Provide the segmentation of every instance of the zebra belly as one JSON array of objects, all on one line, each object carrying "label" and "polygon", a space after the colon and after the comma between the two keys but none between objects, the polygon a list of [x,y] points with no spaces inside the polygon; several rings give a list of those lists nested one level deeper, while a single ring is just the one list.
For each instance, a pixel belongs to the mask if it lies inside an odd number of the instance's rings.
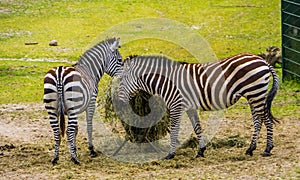
[{"label": "zebra belly", "polygon": [[201,106],[200,108],[201,110],[208,111],[214,111],[226,109],[231,106],[234,105],[240,98],[242,96],[237,94],[232,97],[234,98],[229,101],[223,101],[223,103],[221,104],[210,104],[210,106],[208,106],[208,107],[204,109]]},{"label": "zebra belly", "polygon": [[[230,96],[230,94],[224,93],[223,94],[218,92],[214,95],[205,93],[204,94],[200,94],[199,97],[198,101],[191,105],[191,108],[198,109],[202,111],[215,111],[225,109],[233,105],[240,99],[241,95],[237,93]],[[188,100],[186,100],[189,102],[192,102]]]}]

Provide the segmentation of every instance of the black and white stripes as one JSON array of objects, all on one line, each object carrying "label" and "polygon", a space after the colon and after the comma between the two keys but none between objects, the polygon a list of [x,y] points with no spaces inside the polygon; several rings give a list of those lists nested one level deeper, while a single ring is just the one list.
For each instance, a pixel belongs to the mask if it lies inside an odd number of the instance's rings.
[{"label": "black and white stripes", "polygon": [[[251,108],[254,124],[254,132],[251,144],[246,154],[252,155],[252,151],[256,148],[256,141],[263,121],[267,128],[267,146],[264,155],[270,155],[270,152],[273,147],[273,123],[275,119],[272,115],[270,110],[272,101],[278,88],[278,78],[272,66],[260,57],[252,54],[239,54],[225,59],[218,62],[203,64],[197,64],[181,63],[167,59],[166,57],[156,56],[138,56],[125,62],[124,69],[119,90],[119,96],[121,100],[127,101],[136,90],[141,89],[150,93],[159,95],[165,102],[170,111],[171,123],[171,142],[169,155],[165,158],[169,159],[174,157],[176,141],[177,140],[180,121],[183,113],[186,112],[191,120],[200,145],[197,156],[204,156],[205,146],[201,134],[201,128],[198,115],[196,111],[198,109],[206,111],[218,110],[227,108],[237,102],[240,97],[245,97],[248,101]],[[267,92],[271,74],[273,77],[273,85],[269,93]]]},{"label": "black and white stripes", "polygon": [[71,159],[75,164],[79,164],[76,152],[76,137],[78,129],[78,114],[86,110],[87,128],[88,133],[89,149],[92,156],[96,156],[96,152],[94,150],[92,142],[92,120],[95,109],[95,104],[98,93],[98,83],[105,72],[111,76],[115,76],[121,73],[123,64],[121,55],[118,51],[119,43],[119,39],[112,38],[99,43],[84,53],[73,67],[60,66],[52,69],[47,73],[44,79],[44,99],[45,107],[49,115],[51,126],[54,132],[54,138],[56,142],[55,147],[54,157],[52,161],[53,164],[57,163],[58,159],[59,147],[61,139],[61,134],[63,137],[65,130],[65,125],[64,116],[68,115],[68,123],[66,131],[68,143],[69,143],[71,154]]}]

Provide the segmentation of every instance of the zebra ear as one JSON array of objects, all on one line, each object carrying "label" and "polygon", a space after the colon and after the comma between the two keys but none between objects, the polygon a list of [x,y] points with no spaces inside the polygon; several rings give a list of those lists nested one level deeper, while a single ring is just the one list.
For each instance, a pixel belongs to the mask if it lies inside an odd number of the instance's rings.
[{"label": "zebra ear", "polygon": [[118,49],[120,41],[120,38],[117,38],[114,42],[110,47],[111,50],[114,51]]}]

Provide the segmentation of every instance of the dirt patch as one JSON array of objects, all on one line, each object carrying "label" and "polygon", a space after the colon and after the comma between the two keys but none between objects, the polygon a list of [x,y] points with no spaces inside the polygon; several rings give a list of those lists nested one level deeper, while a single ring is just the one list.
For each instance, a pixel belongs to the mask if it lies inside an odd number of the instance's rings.
[{"label": "dirt patch", "polygon": [[[10,142],[14,143],[18,142],[19,143],[25,142],[28,143],[37,141],[45,138],[48,139],[52,139],[53,132],[50,126],[48,116],[43,104],[41,103],[22,103],[18,104],[4,104],[0,105],[0,137],[4,138]],[[85,121],[79,120],[79,126],[85,127]]]},{"label": "dirt patch", "polygon": [[0,8],[0,14],[7,14],[11,12],[11,10],[6,8]]},{"label": "dirt patch", "polygon": [[11,143],[20,142],[32,142],[44,137],[49,138],[51,132],[49,128],[49,122],[47,121],[47,117],[45,113],[40,114],[43,110],[43,104],[34,104],[9,104],[1,105],[0,108],[1,121],[0,122],[0,136],[6,139]]},{"label": "dirt patch", "polygon": [[[79,119],[79,134],[77,140],[78,157],[82,164],[79,166],[74,165],[70,160],[70,153],[65,138],[63,140],[61,144],[59,164],[54,167],[50,162],[53,155],[53,135],[46,112],[41,103],[24,103],[16,104],[0,105],[0,179],[116,179],[130,179],[134,178],[145,179],[239,179],[300,179],[300,152],[299,115],[282,117],[282,122],[274,127],[274,131],[275,147],[272,152],[273,156],[264,158],[260,156],[265,147],[265,136],[266,132],[265,128],[262,129],[257,148],[252,157],[248,156],[244,154],[248,146],[220,147],[209,146],[205,154],[207,158],[194,158],[197,148],[189,148],[177,150],[175,159],[168,161],[157,160],[149,163],[126,163],[118,161],[99,152],[99,156],[95,158],[90,158],[87,146],[87,137],[85,128],[86,120]],[[248,109],[231,109],[226,112],[226,123],[223,123],[215,137],[224,139],[239,133],[241,138],[246,139],[248,145],[252,133],[251,120]]]}]

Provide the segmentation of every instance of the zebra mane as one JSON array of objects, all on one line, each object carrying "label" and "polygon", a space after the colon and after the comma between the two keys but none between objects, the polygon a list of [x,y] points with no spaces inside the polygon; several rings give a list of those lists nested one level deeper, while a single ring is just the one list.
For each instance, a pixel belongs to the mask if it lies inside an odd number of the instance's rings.
[{"label": "zebra mane", "polygon": [[101,47],[102,45],[106,45],[106,46],[111,44],[115,42],[116,40],[116,38],[114,37],[112,38],[107,38],[107,39],[100,42],[95,45],[91,48],[90,48],[83,53],[80,57],[77,63],[76,63],[72,66],[74,66],[81,64],[84,60],[85,62],[85,57],[88,53],[89,55],[93,49]]},{"label": "zebra mane", "polygon": [[123,60],[124,62],[129,61],[134,58],[139,56],[137,55],[130,55],[128,56]]},{"label": "zebra mane", "polygon": [[146,59],[150,60],[146,63],[149,63],[151,61],[157,61],[155,60],[163,61],[168,64],[174,66],[180,65],[195,64],[199,64],[201,66],[206,66],[215,63],[217,63],[223,60],[226,60],[227,58],[222,59],[218,61],[211,62],[199,63],[191,63],[184,61],[180,61],[172,59],[166,56],[160,55],[162,56],[156,55],[145,55],[147,56],[140,55],[142,56],[136,55],[129,55],[131,56],[127,56],[123,61],[124,61],[124,64],[130,64],[131,62],[135,62],[140,60],[142,59]]},{"label": "zebra mane", "polygon": [[[143,58],[158,59],[158,58],[164,61],[173,62],[174,62],[179,65],[190,64],[194,64],[196,63],[191,63],[184,61],[180,61],[174,60],[166,56],[156,56],[158,55],[154,56],[156,55],[151,56],[150,54],[150,56],[131,55],[127,56],[124,60],[123,59],[124,63],[127,63],[134,59],[134,58],[139,57]],[[207,62],[210,63],[214,63],[212,62]],[[206,64],[205,62],[204,64]]]},{"label": "zebra mane", "polygon": [[[161,61],[165,63],[173,66],[176,65],[180,65],[185,63],[177,61],[165,56],[150,55],[144,56],[134,55],[130,55],[124,59],[125,69],[129,67],[131,63],[137,63],[142,60],[146,60],[148,62],[146,62],[147,64],[152,62],[153,61]],[[188,64],[187,62],[186,64]]]},{"label": "zebra mane", "polygon": [[190,64],[190,63],[183,61],[179,61],[180,64]]}]

